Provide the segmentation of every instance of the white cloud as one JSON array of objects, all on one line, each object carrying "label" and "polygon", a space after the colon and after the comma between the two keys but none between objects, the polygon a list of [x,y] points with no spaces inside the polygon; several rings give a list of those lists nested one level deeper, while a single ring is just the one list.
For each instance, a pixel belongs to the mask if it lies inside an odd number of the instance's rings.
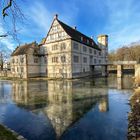
[{"label": "white cloud", "polygon": [[43,3],[39,2],[34,2],[30,8],[29,9],[29,14],[31,15],[29,15],[31,19],[30,19],[33,23],[34,25],[35,23],[37,27],[38,25],[38,29],[36,30],[41,30],[43,32],[47,33],[49,27],[52,19],[52,15],[51,14],[47,9]]},{"label": "white cloud", "polygon": [[76,25],[76,20],[73,19],[76,19],[78,13],[78,9],[74,2],[69,4],[66,2],[61,3],[61,8],[57,9],[58,8],[54,8],[53,10],[47,7],[47,5],[45,1],[40,1],[34,0],[31,5],[26,9],[23,10],[25,10],[25,14],[28,19],[27,20],[27,25],[24,26],[24,28],[22,28],[21,33],[22,34],[21,39],[26,40],[26,38],[30,39],[31,41],[34,40],[40,41],[42,37],[44,37],[46,36],[51,24],[52,20],[53,20],[53,16],[57,13],[59,16],[60,20],[61,20],[73,26]]},{"label": "white cloud", "polygon": [[128,0],[127,2],[124,0],[125,1],[120,0],[116,1],[107,0],[107,4],[106,2],[109,12],[109,19],[107,27],[105,27],[105,31],[109,34],[110,42],[110,48],[108,49],[115,49],[123,45],[126,45],[132,42],[139,41],[140,39],[140,30],[139,26],[140,20],[140,15],[137,11],[138,7],[139,8],[138,4],[137,6],[134,6],[134,0]]}]

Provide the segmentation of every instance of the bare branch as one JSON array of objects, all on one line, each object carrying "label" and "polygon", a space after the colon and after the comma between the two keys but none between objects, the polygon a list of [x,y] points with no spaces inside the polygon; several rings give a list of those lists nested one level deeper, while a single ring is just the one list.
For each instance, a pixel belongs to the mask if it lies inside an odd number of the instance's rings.
[{"label": "bare branch", "polygon": [[7,37],[9,35],[6,34],[2,34],[4,35],[0,35],[0,37]]},{"label": "bare branch", "polygon": [[[23,12],[22,11],[20,7],[20,5],[18,5],[18,2],[14,0],[1,0],[3,1],[2,8],[2,15],[4,20],[2,21],[4,21],[4,25],[8,30],[7,29],[7,34],[8,36],[12,36],[14,40],[18,42],[20,45],[20,42],[18,36],[19,32],[19,28],[21,24],[24,24],[25,19],[26,19]],[[9,20],[5,20],[5,18],[7,15],[11,22],[8,22]],[[2,37],[4,37],[3,35]]]},{"label": "bare branch", "polygon": [[8,9],[12,6],[12,4],[13,0],[9,0],[9,2],[7,6],[3,8],[2,13],[4,19],[7,15],[8,16],[7,12],[5,11]]}]

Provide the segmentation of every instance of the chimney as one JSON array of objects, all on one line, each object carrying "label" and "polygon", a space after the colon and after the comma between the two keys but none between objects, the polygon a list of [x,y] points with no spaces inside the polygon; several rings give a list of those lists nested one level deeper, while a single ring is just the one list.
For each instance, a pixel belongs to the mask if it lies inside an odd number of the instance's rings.
[{"label": "chimney", "polygon": [[73,29],[77,30],[77,27],[75,26],[74,25]]}]

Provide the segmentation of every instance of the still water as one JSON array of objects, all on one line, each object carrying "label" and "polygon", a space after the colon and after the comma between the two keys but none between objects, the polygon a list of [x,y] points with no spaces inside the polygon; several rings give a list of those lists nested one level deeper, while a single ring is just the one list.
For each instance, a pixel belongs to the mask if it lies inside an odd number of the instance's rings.
[{"label": "still water", "polygon": [[133,82],[131,76],[127,75],[123,79],[119,79],[115,78],[117,76],[111,76],[106,79],[105,78],[89,79],[78,80],[68,81],[0,81],[0,123],[5,125],[19,133],[29,140],[54,140],[58,139],[65,140],[127,140],[127,113],[130,109],[128,104],[128,100],[131,95],[132,91]]}]

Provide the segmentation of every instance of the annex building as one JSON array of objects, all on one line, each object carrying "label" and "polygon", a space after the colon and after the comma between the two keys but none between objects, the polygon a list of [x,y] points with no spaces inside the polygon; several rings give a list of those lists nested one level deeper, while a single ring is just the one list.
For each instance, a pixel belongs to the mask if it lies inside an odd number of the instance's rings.
[{"label": "annex building", "polygon": [[81,77],[88,76],[93,74],[95,70],[104,70],[106,63],[107,65],[108,57],[108,36],[106,35],[99,35],[97,38],[97,43],[93,40],[94,39],[83,34],[76,29],[76,27],[73,28],[67,25],[58,19],[58,15],[55,15],[55,16],[52,23],[48,33],[45,39],[39,44],[35,42],[21,46],[17,47],[11,56],[11,72],[14,77],[20,77],[24,78],[44,76],[44,77],[55,78],[76,78]]}]

